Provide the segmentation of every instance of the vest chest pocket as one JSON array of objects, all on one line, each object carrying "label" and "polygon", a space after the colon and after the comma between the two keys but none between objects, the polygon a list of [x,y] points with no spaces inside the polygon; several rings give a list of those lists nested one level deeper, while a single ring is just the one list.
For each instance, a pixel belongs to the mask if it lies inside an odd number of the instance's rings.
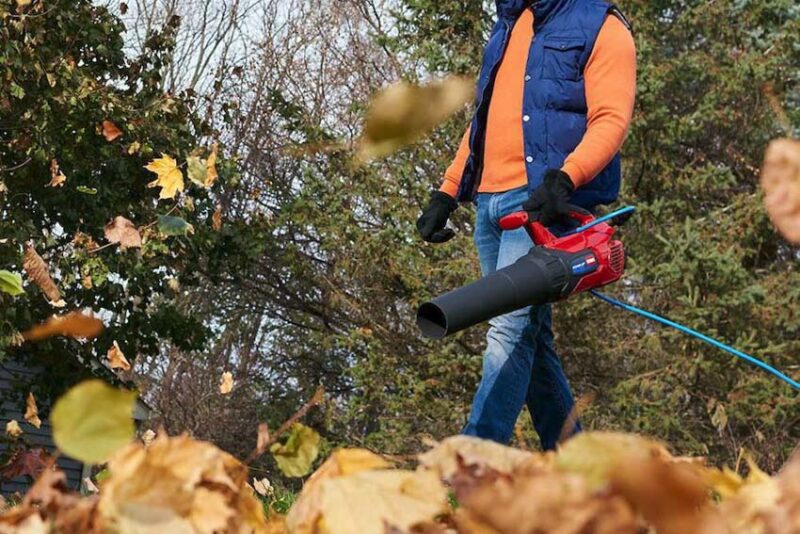
[{"label": "vest chest pocket", "polygon": [[581,70],[580,59],[585,47],[585,40],[580,38],[550,38],[543,45],[544,49],[543,54],[543,65],[542,78],[549,79],[578,80],[581,74]]}]

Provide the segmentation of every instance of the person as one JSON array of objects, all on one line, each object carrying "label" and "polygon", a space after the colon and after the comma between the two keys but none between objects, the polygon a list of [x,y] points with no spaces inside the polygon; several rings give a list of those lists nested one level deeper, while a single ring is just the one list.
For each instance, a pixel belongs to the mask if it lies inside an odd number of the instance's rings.
[{"label": "person", "polygon": [[[497,223],[504,215],[525,209],[538,220],[556,231],[566,225],[570,204],[589,210],[617,199],[621,180],[620,150],[633,114],[636,80],[636,51],[630,24],[616,7],[600,0],[497,0],[498,16],[486,46],[478,82],[475,114],[439,191],[435,191],[416,224],[422,239],[432,243],[446,243],[455,233],[445,225],[459,202],[473,202],[477,208],[474,237],[483,275],[510,265],[530,250],[532,243],[524,229],[503,232]],[[508,444],[522,408],[526,403],[544,450],[554,449],[561,438],[579,432],[580,424],[570,414],[575,402],[554,345],[550,306],[534,306],[501,316],[490,322],[481,380],[463,433]]]}]

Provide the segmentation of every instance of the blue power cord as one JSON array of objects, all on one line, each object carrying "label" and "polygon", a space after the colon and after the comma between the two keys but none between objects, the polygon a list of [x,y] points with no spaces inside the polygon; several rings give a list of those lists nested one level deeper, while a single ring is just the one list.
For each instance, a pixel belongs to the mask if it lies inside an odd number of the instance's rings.
[{"label": "blue power cord", "polygon": [[622,302],[601,293],[596,290],[591,290],[590,293],[601,300],[611,305],[641,316],[673,328],[679,331],[694,337],[750,363],[757,366],[778,378],[795,389],[800,390],[800,382],[794,380],[777,369],[762,361],[690,328],[665,318],[652,313]]}]

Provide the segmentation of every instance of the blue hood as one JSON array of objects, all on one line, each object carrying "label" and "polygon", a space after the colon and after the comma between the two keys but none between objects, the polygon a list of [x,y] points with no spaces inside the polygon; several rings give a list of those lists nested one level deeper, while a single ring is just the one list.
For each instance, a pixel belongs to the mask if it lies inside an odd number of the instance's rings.
[{"label": "blue hood", "polygon": [[557,12],[568,8],[577,0],[497,0],[496,4],[498,15],[502,18],[516,19],[524,9],[532,5],[535,21],[537,25],[543,24]]}]

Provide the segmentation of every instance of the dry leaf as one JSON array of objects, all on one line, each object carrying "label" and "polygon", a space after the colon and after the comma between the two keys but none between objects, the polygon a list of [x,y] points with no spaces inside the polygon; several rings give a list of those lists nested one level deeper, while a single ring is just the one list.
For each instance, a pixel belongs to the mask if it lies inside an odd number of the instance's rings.
[{"label": "dry leaf", "polygon": [[286,521],[290,531],[301,533],[313,532],[314,526],[317,522],[321,513],[321,485],[323,481],[332,478],[351,475],[363,471],[388,468],[392,465],[378,455],[364,449],[342,449],[334,451],[331,455],[309,478],[303,486],[302,492],[288,513]]},{"label": "dry leaf", "polygon": [[257,439],[256,454],[260,455],[267,451],[267,447],[270,443],[271,439],[269,429],[267,423],[260,423],[258,427]]},{"label": "dry leaf", "polygon": [[67,178],[60,169],[59,165],[56,159],[52,159],[50,167],[51,179],[47,186],[50,187],[63,187],[63,185],[66,181]]},{"label": "dry leaf", "polygon": [[204,185],[207,188],[211,188],[218,178],[216,166],[218,151],[218,143],[213,143],[211,149],[211,151],[207,160],[206,161],[206,173]]},{"label": "dry leaf", "polygon": [[42,291],[53,305],[57,307],[63,307],[60,291],[50,276],[48,266],[39,254],[35,250],[32,243],[27,243],[24,256],[23,267],[29,277]]},{"label": "dry leaf", "polygon": [[141,439],[145,447],[149,446],[153,441],[156,437],[156,433],[151,429],[148,429],[142,434]]},{"label": "dry leaf", "polygon": [[800,141],[789,139],[779,139],[773,141],[767,149],[761,175],[761,184],[765,194],[765,205],[771,220],[782,234],[791,242],[796,244],[800,243]]},{"label": "dry leaf", "polygon": [[316,431],[300,423],[296,423],[291,426],[286,443],[275,443],[270,447],[270,451],[283,474],[290,477],[301,477],[306,475],[310,470],[319,453],[320,436]]},{"label": "dry leaf", "polygon": [[98,336],[104,328],[102,321],[91,316],[85,315],[77,311],[74,311],[61,316],[53,316],[43,323],[36,326],[22,333],[23,338],[28,341],[37,341],[55,336],[63,336],[75,338],[94,338]]},{"label": "dry leaf", "polygon": [[455,113],[474,97],[474,85],[471,81],[457,77],[449,77],[442,81],[423,86],[419,86],[404,82],[397,83],[381,91],[373,98],[369,109],[359,152],[359,160],[364,161],[387,155],[404,146],[413,142]]},{"label": "dry leaf", "polygon": [[104,120],[101,126],[102,130],[102,134],[108,142],[111,142],[122,136],[123,132],[112,122],[108,120]]},{"label": "dry leaf", "polygon": [[217,206],[212,216],[212,229],[215,231],[220,231],[222,224],[222,214],[221,207]]},{"label": "dry leaf", "polygon": [[109,361],[109,365],[111,369],[120,369],[127,372],[131,370],[131,366],[127,359],[126,359],[117,342],[113,340],[113,344],[107,353],[107,358]]},{"label": "dry leaf", "polygon": [[140,233],[131,221],[121,216],[117,216],[104,227],[104,233],[106,238],[110,243],[119,244],[122,249],[133,248],[141,248],[142,244],[142,239]]},{"label": "dry leaf", "polygon": [[19,423],[15,420],[11,420],[7,422],[5,431],[7,435],[11,436],[12,438],[16,438],[22,435],[23,433],[22,429],[20,428]]},{"label": "dry leaf", "polygon": [[260,495],[266,497],[272,493],[272,488],[271,484],[267,478],[257,479],[253,478],[253,487],[256,492]]},{"label": "dry leaf", "polygon": [[98,248],[97,244],[91,236],[82,232],[78,231],[74,236],[72,241],[72,245],[76,247],[87,251],[92,250]]},{"label": "dry leaf", "polygon": [[448,510],[447,491],[435,474],[422,471],[379,470],[375,471],[363,471],[347,476],[331,478],[322,481],[320,491],[320,521],[324,526],[324,531],[330,534],[378,533],[384,532],[387,526],[405,531],[418,523],[431,520]]},{"label": "dry leaf", "polygon": [[37,428],[37,429],[41,427],[41,421],[38,415],[38,408],[34,397],[32,393],[33,392],[29,392],[26,399],[26,410],[24,416],[25,421]]},{"label": "dry leaf", "polygon": [[219,389],[220,393],[224,395],[228,394],[232,391],[234,383],[233,377],[231,372],[226,371],[222,375],[220,379]]},{"label": "dry leaf", "polygon": [[99,493],[99,489],[92,481],[89,477],[83,477],[82,482],[83,486],[86,491],[91,494],[95,494]]},{"label": "dry leaf", "polygon": [[165,199],[173,199],[177,193],[184,191],[184,181],[183,174],[177,165],[176,161],[168,155],[162,154],[161,158],[151,161],[145,168],[157,175],[157,179],[147,185],[150,187],[162,187],[158,198]]},{"label": "dry leaf", "polygon": [[446,439],[427,452],[420,455],[418,459],[420,466],[437,472],[442,479],[449,481],[463,467],[475,467],[481,470],[490,469],[498,472],[507,474],[533,457],[532,453],[501,445],[491,441],[468,436],[454,436]]}]

